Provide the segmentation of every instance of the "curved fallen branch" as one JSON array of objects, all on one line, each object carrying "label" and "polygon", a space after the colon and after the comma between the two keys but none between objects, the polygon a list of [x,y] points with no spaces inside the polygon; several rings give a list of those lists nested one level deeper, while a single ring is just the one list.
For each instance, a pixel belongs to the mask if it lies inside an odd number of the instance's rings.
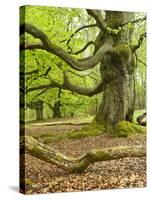
[{"label": "curved fallen branch", "polygon": [[25,136],[25,144],[24,141],[21,145],[22,149],[23,148],[25,147],[25,151],[31,155],[45,162],[54,164],[63,169],[73,173],[77,172],[81,172],[83,171],[91,164],[98,161],[104,161],[129,157],[145,157],[146,155],[146,147],[142,146],[123,146],[113,147],[102,149],[96,150],[98,149],[92,150],[91,150],[87,152],[81,156],[76,158],[68,157],[56,151],[50,147],[43,144],[37,141],[37,140],[30,136]]}]

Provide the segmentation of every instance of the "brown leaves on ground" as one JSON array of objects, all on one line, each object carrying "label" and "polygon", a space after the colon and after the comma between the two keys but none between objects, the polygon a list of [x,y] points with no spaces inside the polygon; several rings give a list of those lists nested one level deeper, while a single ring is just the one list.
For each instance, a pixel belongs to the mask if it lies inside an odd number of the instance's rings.
[{"label": "brown leaves on ground", "polygon": [[[29,155],[25,155],[25,175],[26,179],[29,179],[32,183],[27,189],[27,193],[36,193],[59,192],[84,191],[91,190],[108,189],[121,188],[146,187],[146,158],[126,158],[117,160],[98,162],[91,165],[81,174],[70,174],[54,165],[46,163],[33,157]],[[69,156],[73,156],[75,157],[80,155],[91,149],[97,149],[106,147],[110,147],[122,145],[141,145],[146,143],[146,137],[143,135],[137,135],[132,137],[126,138],[115,138],[111,137],[109,133],[104,134],[99,136],[75,140],[72,139],[68,140],[64,140],[57,142],[50,143],[51,147]],[[55,126],[56,130],[59,127]]]}]

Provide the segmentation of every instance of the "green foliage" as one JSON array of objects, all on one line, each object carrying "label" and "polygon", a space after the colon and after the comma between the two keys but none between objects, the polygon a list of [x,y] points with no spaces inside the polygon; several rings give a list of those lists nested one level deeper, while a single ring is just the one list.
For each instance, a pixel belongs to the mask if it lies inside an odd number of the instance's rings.
[{"label": "green foliage", "polygon": [[[82,25],[81,19],[88,23],[95,23],[93,19],[89,19],[84,9],[75,9],[59,8],[40,6],[24,6],[25,22],[30,23],[36,26],[49,36],[48,37],[53,41],[52,42],[68,51],[68,50],[72,49],[72,52],[75,52],[81,49],[89,40],[93,40],[97,31],[97,28],[90,28],[88,35],[86,30],[80,31],[72,38],[68,45],[66,45],[66,42],[60,42],[64,40],[69,40],[70,36]],[[86,74],[86,73],[90,74],[93,73],[95,77],[99,77],[98,73],[94,70],[89,70],[86,72],[78,72],[72,69],[63,61],[59,58],[54,55],[42,50],[26,50],[24,53],[22,50],[20,60],[22,69],[19,71],[26,72],[30,72],[37,69],[37,72],[30,75],[25,75],[25,82],[26,88],[32,87],[45,84],[49,84],[53,80],[59,83],[63,83],[63,72],[69,70],[74,73],[68,73],[70,80],[76,85],[82,86],[91,87],[95,85],[95,81]],[[66,91],[62,91],[60,99],[61,105],[61,112],[62,116],[70,116],[73,112],[75,116],[76,115],[82,115],[90,110],[89,108],[93,105],[97,97],[91,98],[85,97]],[[26,103],[29,103],[35,100],[40,100],[44,101],[44,114],[45,118],[52,117],[52,110],[47,108],[47,103],[53,106],[58,99],[58,89],[49,89],[42,93],[42,90],[34,91],[27,94],[25,98]],[[30,34],[25,33],[25,43],[39,43],[40,40],[33,38]],[[26,121],[35,119],[35,111],[27,109],[26,114]],[[92,45],[82,54],[74,56],[80,59],[86,52],[86,56],[90,55],[93,51]],[[22,14],[20,23],[22,24],[24,19],[24,15]],[[45,74],[50,66],[50,70],[45,77]],[[24,55],[25,57],[25,67],[24,64]],[[80,76],[76,76],[77,72],[79,75]]]},{"label": "green foliage", "polygon": [[[55,44],[70,52],[75,52],[83,48],[88,41],[95,41],[96,36],[98,33],[98,28],[94,27],[89,29],[84,29],[75,34],[74,34],[76,30],[86,24],[91,24],[95,23],[95,20],[87,15],[85,9],[74,9],[39,6],[27,6],[22,9],[20,20],[21,25],[24,21],[30,23],[36,26],[48,35],[49,39]],[[72,83],[78,86],[87,87],[92,87],[96,85],[100,79],[99,70],[99,65],[95,69],[91,69],[84,72],[78,72],[70,68],[66,63],[56,56],[45,51],[41,50],[26,50],[25,52],[21,50],[20,57],[20,72],[30,72],[37,69],[37,72],[30,75],[25,75],[25,87],[27,88],[44,84],[50,84],[53,80],[63,84],[63,71],[69,71],[68,76]],[[91,98],[82,96],[66,91],[62,91],[60,98],[61,106],[61,112],[62,116],[80,115],[89,114],[96,114],[97,107],[101,100],[101,96],[95,96]],[[36,100],[40,100],[44,101],[44,114],[45,118],[52,117],[52,109],[48,108],[47,103],[49,103],[52,107],[58,99],[58,89],[49,89],[42,93],[43,90],[34,91],[27,94],[25,98],[26,103]],[[137,102],[137,107],[139,107],[138,102],[144,102],[145,88],[142,87],[145,79],[145,66],[141,63],[139,61],[136,73],[136,90],[138,98],[141,98]],[[135,29],[131,44],[136,44],[140,34],[145,31],[145,22],[133,26],[133,23],[128,23],[123,32],[133,28]],[[72,55],[73,57],[78,58],[87,57],[93,54],[94,48],[92,44],[84,52],[77,55]],[[116,52],[119,52],[123,54],[125,58],[128,58],[129,52],[129,45],[116,47]],[[145,41],[142,46],[138,51],[137,55],[140,60],[145,60],[146,56],[145,51]],[[25,32],[25,43],[37,43],[41,42]],[[35,110],[26,110],[26,121],[35,119]],[[112,29],[109,27],[107,32],[112,33],[117,35],[124,27],[120,27],[117,29]],[[144,15],[137,12],[137,18],[141,17]],[[24,39],[24,34],[21,38],[22,42]],[[50,68],[46,76],[46,71]],[[24,64],[24,55],[25,57],[25,67]],[[71,40],[67,43],[71,36]]]}]

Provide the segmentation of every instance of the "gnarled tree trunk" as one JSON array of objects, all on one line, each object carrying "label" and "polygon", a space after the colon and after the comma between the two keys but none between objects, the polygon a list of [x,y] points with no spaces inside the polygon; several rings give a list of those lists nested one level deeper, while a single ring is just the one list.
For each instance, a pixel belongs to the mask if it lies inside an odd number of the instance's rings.
[{"label": "gnarled tree trunk", "polygon": [[[114,53],[106,55],[103,59],[100,67],[101,79],[104,80],[109,77],[115,79],[108,84],[107,83],[107,87],[103,93],[103,99],[96,116],[96,121],[99,123],[104,123],[113,126],[119,122],[125,120],[132,121],[133,117],[134,105],[134,84],[133,79],[135,66],[134,61],[134,56],[132,50],[128,44],[128,40],[131,33],[126,33],[126,35],[122,34],[113,35],[112,38],[114,46]],[[123,24],[127,18],[131,20],[132,15],[134,14],[121,12],[116,12],[106,11],[106,21],[109,27],[114,29],[120,25],[118,24]],[[105,37],[102,33],[99,37],[101,43],[103,37]],[[109,38],[104,41],[109,43]],[[97,43],[98,45],[98,40]]]}]

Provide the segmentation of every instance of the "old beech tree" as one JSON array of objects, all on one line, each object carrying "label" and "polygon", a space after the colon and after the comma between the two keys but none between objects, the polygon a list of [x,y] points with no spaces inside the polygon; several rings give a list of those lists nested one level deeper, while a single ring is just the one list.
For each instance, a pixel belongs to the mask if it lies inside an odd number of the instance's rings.
[{"label": "old beech tree", "polygon": [[[99,64],[100,68],[101,81],[93,88],[80,87],[73,84],[67,75],[67,73],[64,73],[64,79],[63,84],[53,81],[49,84],[40,85],[28,88],[25,92],[26,93],[46,88],[58,88],[71,91],[81,95],[85,95],[90,97],[96,94],[103,92],[103,98],[93,123],[109,129],[110,131],[119,131],[123,133],[127,127],[127,131],[138,132],[142,131],[142,128],[132,123],[134,108],[135,97],[134,94],[134,74],[136,66],[135,61],[135,53],[142,43],[146,35],[143,33],[139,38],[136,45],[131,45],[132,30],[125,29],[126,25],[130,23],[134,26],[134,24],[140,21],[144,21],[145,17],[143,18],[135,19],[134,13],[124,12],[118,12],[108,11],[102,12],[98,10],[92,10],[86,9],[87,15],[91,16],[95,20],[95,24],[89,24],[73,33],[70,39],[79,31],[85,28],[87,29],[95,25],[99,30],[99,34],[95,37],[95,41],[89,41],[78,53],[83,52],[90,44],[94,45],[94,51],[92,55],[81,59],[77,59],[70,53],[52,42],[46,34],[37,27],[32,24],[26,23],[21,25],[20,30],[21,35],[26,32],[41,41],[37,43],[25,43],[20,45],[20,50],[30,50],[39,49],[55,55],[67,63],[72,68],[78,71],[84,71],[93,68]],[[92,150],[79,158],[74,159],[66,157],[34,139],[30,137],[26,136],[26,143],[25,145],[28,153],[47,162],[51,162],[65,169],[72,171],[82,171],[91,163],[96,161],[114,159],[131,156],[145,156],[145,147],[119,147],[108,149],[96,150]]]}]

